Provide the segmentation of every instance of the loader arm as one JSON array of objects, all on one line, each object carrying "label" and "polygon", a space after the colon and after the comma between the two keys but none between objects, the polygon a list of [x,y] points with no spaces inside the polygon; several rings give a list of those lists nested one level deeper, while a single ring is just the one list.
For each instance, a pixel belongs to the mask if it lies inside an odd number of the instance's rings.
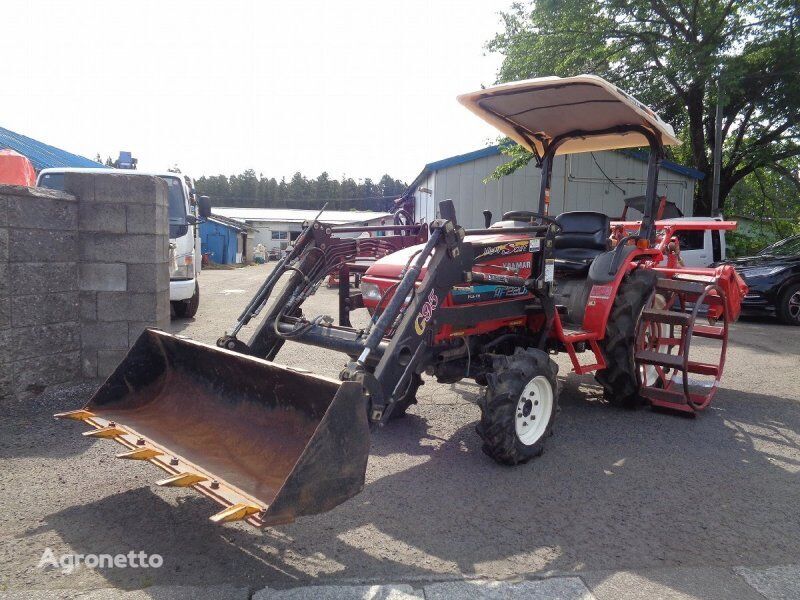
[{"label": "loader arm", "polygon": [[[417,233],[377,239],[336,238],[333,226],[314,221],[304,232],[290,255],[279,262],[238,319],[231,333],[219,339],[217,347],[150,329],[143,332],[120,365],[83,408],[55,416],[91,424],[90,437],[114,440],[127,449],[118,458],[146,461],[169,474],[157,485],[189,487],[224,506],[212,519],[216,522],[244,520],[258,526],[289,523],[299,516],[328,511],[362,490],[370,447],[369,422],[385,419],[396,389],[418,365],[425,324],[431,319],[435,306],[425,313],[425,303],[417,296],[407,311],[400,301],[405,295],[392,299],[369,333],[343,327],[333,328],[325,318],[305,319],[300,311],[303,303],[326,275],[363,252],[387,253],[423,240],[423,226],[408,226]],[[421,283],[420,294],[445,296],[460,277],[470,254],[461,252],[464,233],[454,225],[454,220],[442,220],[431,226],[432,235],[401,283],[401,289],[412,290],[426,261],[429,271]],[[270,362],[288,338],[345,352],[353,358],[350,381],[337,381]],[[239,341],[235,334],[257,315],[263,320],[248,344]],[[270,304],[270,296],[286,273],[289,279]],[[393,342],[401,360],[391,361],[386,349]],[[400,336],[391,343],[383,335],[394,330]],[[423,321],[412,317],[420,311]]]}]

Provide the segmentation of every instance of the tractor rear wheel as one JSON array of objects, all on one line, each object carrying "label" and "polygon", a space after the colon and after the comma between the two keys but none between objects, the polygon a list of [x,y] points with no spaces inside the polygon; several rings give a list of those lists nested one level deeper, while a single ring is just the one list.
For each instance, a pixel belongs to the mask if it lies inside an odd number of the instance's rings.
[{"label": "tractor rear wheel", "polygon": [[394,420],[404,417],[408,408],[417,403],[416,393],[421,385],[424,385],[421,375],[414,373],[411,377],[406,391],[401,398],[397,400],[393,409],[389,416],[389,420]]},{"label": "tractor rear wheel", "polygon": [[636,407],[642,402],[639,393],[639,380],[634,357],[637,325],[640,319],[642,311],[655,288],[657,276],[652,270],[636,269],[623,279],[619,287],[607,324],[605,337],[599,341],[607,367],[596,372],[595,379],[603,386],[605,399],[613,405],[631,409]]},{"label": "tractor rear wheel", "polygon": [[482,451],[500,464],[514,465],[524,463],[542,454],[546,438],[551,432],[558,406],[557,366],[546,353],[539,350],[517,348],[513,356],[498,355],[493,357],[493,371],[487,374],[487,387],[480,405],[482,416],[476,429],[483,442]]}]

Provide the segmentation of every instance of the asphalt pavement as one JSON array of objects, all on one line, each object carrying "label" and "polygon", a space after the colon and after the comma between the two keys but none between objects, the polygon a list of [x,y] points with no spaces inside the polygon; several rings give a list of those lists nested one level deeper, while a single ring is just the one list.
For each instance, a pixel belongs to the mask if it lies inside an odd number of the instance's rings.
[{"label": "asphalt pavement", "polygon": [[[427,597],[448,597],[447,589],[427,586],[471,585],[485,595],[499,585],[496,597],[536,597],[532,584],[558,580],[581,598],[674,597],[699,598],[800,598],[800,493],[800,330],[764,319],[741,321],[733,326],[723,382],[712,407],[694,420],[644,409],[632,412],[608,407],[592,377],[571,375],[566,357],[559,357],[562,409],[543,457],[516,468],[499,466],[483,455],[475,428],[480,387],[467,381],[446,386],[427,379],[407,417],[374,432],[364,492],[328,513],[260,531],[243,524],[214,525],[207,519],[218,507],[190,491],[154,487],[161,473],[149,465],[114,459],[116,444],[82,437],[83,425],[53,421],[52,413],[80,407],[91,392],[91,385],[57,390],[4,410],[0,431],[0,591],[76,594],[214,586],[249,594],[268,588],[283,591],[301,586],[398,584]],[[211,343],[230,326],[267,272],[265,265],[201,273],[201,307],[195,319],[173,321],[171,331]],[[47,547],[57,555],[140,551],[163,556],[162,568],[61,569],[36,567]],[[289,342],[277,361],[335,377],[343,365],[343,356]],[[305,312],[336,314],[335,290],[321,289]],[[524,596],[509,595],[509,585],[523,585]]]}]

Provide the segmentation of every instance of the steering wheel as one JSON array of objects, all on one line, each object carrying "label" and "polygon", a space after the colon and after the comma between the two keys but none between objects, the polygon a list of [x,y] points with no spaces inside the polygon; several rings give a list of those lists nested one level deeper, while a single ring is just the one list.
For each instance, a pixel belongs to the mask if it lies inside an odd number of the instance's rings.
[{"label": "steering wheel", "polygon": [[554,225],[560,232],[562,229],[561,225],[553,218],[536,212],[519,210],[521,211],[513,211],[507,212],[502,215],[502,220],[531,221],[531,222],[535,219],[539,219],[544,222],[547,222]]}]

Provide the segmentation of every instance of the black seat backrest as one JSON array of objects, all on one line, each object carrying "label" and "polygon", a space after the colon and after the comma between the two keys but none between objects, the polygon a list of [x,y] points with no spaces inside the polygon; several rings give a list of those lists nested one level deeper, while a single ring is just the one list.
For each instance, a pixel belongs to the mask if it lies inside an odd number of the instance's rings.
[{"label": "black seat backrest", "polygon": [[609,249],[610,225],[610,218],[603,213],[591,211],[575,211],[563,213],[555,218],[562,229],[555,235],[554,244],[555,249],[564,249],[568,248],[594,250],[601,252]]}]

